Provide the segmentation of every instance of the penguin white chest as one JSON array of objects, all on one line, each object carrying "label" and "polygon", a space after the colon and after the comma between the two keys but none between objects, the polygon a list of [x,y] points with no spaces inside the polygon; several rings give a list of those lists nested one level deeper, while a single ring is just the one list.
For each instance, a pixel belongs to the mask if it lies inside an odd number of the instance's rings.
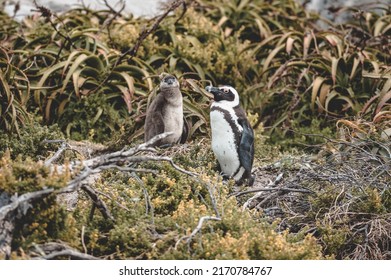
[{"label": "penguin white chest", "polygon": [[210,117],[212,137],[212,149],[220,165],[222,172],[227,175],[230,176],[234,175],[240,166],[240,162],[239,158],[238,151],[235,141],[235,137],[234,132],[231,126],[225,118],[223,112],[215,110],[210,112]]},{"label": "penguin white chest", "polygon": [[164,118],[165,127],[164,131],[167,132],[173,132],[173,134],[169,136],[164,140],[168,143],[174,143],[179,141],[181,137],[183,130],[183,109],[182,105],[177,105],[179,106],[167,106],[166,110],[164,111],[163,120]]}]

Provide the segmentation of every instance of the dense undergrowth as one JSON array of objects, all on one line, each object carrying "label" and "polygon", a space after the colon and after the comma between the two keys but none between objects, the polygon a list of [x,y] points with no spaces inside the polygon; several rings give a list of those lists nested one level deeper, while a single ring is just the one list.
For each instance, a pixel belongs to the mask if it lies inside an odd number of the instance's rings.
[{"label": "dense undergrowth", "polygon": [[[29,205],[17,209],[9,258],[43,257],[41,245],[55,241],[95,257],[110,259],[128,258],[147,259],[390,259],[391,201],[390,185],[391,91],[391,6],[380,6],[379,12],[346,10],[352,19],[344,24],[320,30],[319,21],[328,22],[305,10],[294,1],[198,0],[189,2],[184,13],[179,9],[162,20],[156,30],[150,29],[156,21],[83,8],[53,16],[41,7],[42,15],[34,15],[18,23],[4,13],[0,13],[0,128],[2,133],[0,137],[0,205],[5,206],[14,197],[48,188],[62,189],[77,171],[71,169],[63,173],[43,163],[63,146],[57,140],[67,139],[67,149],[55,163],[68,167],[72,160],[90,158],[94,153],[115,150],[140,144],[146,108],[156,90],[158,75],[162,72],[173,73],[180,79],[189,133],[187,144],[157,152],[171,157],[181,167],[199,174],[197,179],[182,173],[166,163],[156,162],[143,163],[140,167],[156,173],[105,171],[91,184],[112,214],[111,220],[96,210],[89,196],[80,190],[76,205],[68,209],[52,194]],[[209,98],[202,88],[210,82],[214,84],[231,84],[237,88],[257,135],[254,171],[257,176],[254,192],[220,181],[209,142]],[[202,217],[208,217],[199,232],[192,235]],[[146,30],[154,31],[141,42],[138,37]]]}]

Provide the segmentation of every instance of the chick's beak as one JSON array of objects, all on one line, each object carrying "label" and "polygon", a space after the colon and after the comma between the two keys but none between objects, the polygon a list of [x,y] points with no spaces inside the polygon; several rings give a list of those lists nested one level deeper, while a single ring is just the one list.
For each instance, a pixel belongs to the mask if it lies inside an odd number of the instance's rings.
[{"label": "chick's beak", "polygon": [[175,81],[175,79],[173,78],[166,78],[165,80],[167,84],[172,85]]}]

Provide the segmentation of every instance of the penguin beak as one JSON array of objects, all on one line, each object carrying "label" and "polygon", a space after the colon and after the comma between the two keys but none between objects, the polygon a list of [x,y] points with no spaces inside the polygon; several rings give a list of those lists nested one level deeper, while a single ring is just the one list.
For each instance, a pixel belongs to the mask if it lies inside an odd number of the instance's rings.
[{"label": "penguin beak", "polygon": [[214,97],[220,93],[220,89],[217,87],[207,86],[205,89],[207,92],[212,93]]},{"label": "penguin beak", "polygon": [[173,78],[166,78],[165,81],[168,85],[172,85],[175,81],[175,79]]}]

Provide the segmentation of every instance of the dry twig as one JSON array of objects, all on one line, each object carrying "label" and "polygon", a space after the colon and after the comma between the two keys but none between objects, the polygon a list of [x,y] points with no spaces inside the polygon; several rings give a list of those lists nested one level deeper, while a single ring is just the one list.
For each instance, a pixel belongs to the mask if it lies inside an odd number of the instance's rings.
[{"label": "dry twig", "polygon": [[[52,19],[52,16],[56,18],[58,20],[62,22],[62,20],[55,14],[49,9],[41,5],[37,5],[39,4],[34,0],[33,2],[34,4],[37,9],[36,11],[41,13],[41,16],[44,17],[46,22],[49,22],[52,27],[57,33],[60,37],[64,38],[66,42],[68,42],[72,47],[76,48],[70,36],[68,35],[63,34],[57,27],[55,23]],[[57,62],[63,49],[65,46],[65,44],[62,44],[57,54],[55,63]],[[65,26],[64,22],[63,25]]]},{"label": "dry twig", "polygon": [[111,41],[112,39],[111,32],[111,28],[110,28],[112,24],[117,17],[121,15],[126,6],[126,4],[124,0],[120,0],[121,7],[120,8],[118,11],[116,10],[109,4],[107,0],[103,0],[105,5],[109,9],[112,14],[112,16],[107,18],[102,25],[101,30],[104,28],[108,29],[107,30],[108,36]]},{"label": "dry twig", "polygon": [[178,245],[183,241],[186,240],[188,244],[189,244],[192,239],[193,238],[199,233],[203,226],[204,222],[210,220],[221,221],[221,219],[220,217],[208,216],[204,216],[200,218],[198,224],[195,229],[194,229],[190,235],[181,237],[176,243],[175,245],[175,249],[177,249]]},{"label": "dry twig", "polygon": [[35,246],[35,250],[41,255],[32,259],[44,259],[48,260],[57,258],[58,257],[69,257],[84,260],[95,260],[99,259],[91,255],[84,253],[82,253],[73,248],[72,248],[67,245],[60,243],[52,242],[51,242],[44,244]]},{"label": "dry twig", "polygon": [[[390,245],[391,215],[385,211],[389,211],[389,194],[391,190],[391,162],[388,156],[390,149],[386,142],[379,142],[369,139],[359,139],[346,135],[344,140],[329,139],[321,135],[317,135],[327,140],[327,144],[318,156],[309,158],[304,157],[284,159],[276,163],[257,170],[257,178],[274,177],[276,173],[284,172],[284,176],[278,183],[278,188],[256,188],[232,194],[238,197],[250,193],[257,192],[255,196],[244,202],[244,209],[250,204],[261,210],[272,221],[281,218],[278,228],[282,230],[288,229],[292,232],[304,231],[316,235],[321,243],[325,245],[325,250],[334,243],[333,238],[345,238],[344,243],[339,245],[336,258],[363,259],[386,259],[391,256]],[[378,148],[383,149],[384,153],[377,153]],[[326,234],[321,231],[325,228],[329,229]],[[331,146],[331,150],[325,150]]]},{"label": "dry twig", "polygon": [[84,185],[80,188],[83,190],[87,193],[92,200],[95,205],[100,211],[105,219],[109,219],[113,221],[115,220],[114,218],[107,207],[104,201],[100,199],[96,191],[91,187],[87,185]]}]

